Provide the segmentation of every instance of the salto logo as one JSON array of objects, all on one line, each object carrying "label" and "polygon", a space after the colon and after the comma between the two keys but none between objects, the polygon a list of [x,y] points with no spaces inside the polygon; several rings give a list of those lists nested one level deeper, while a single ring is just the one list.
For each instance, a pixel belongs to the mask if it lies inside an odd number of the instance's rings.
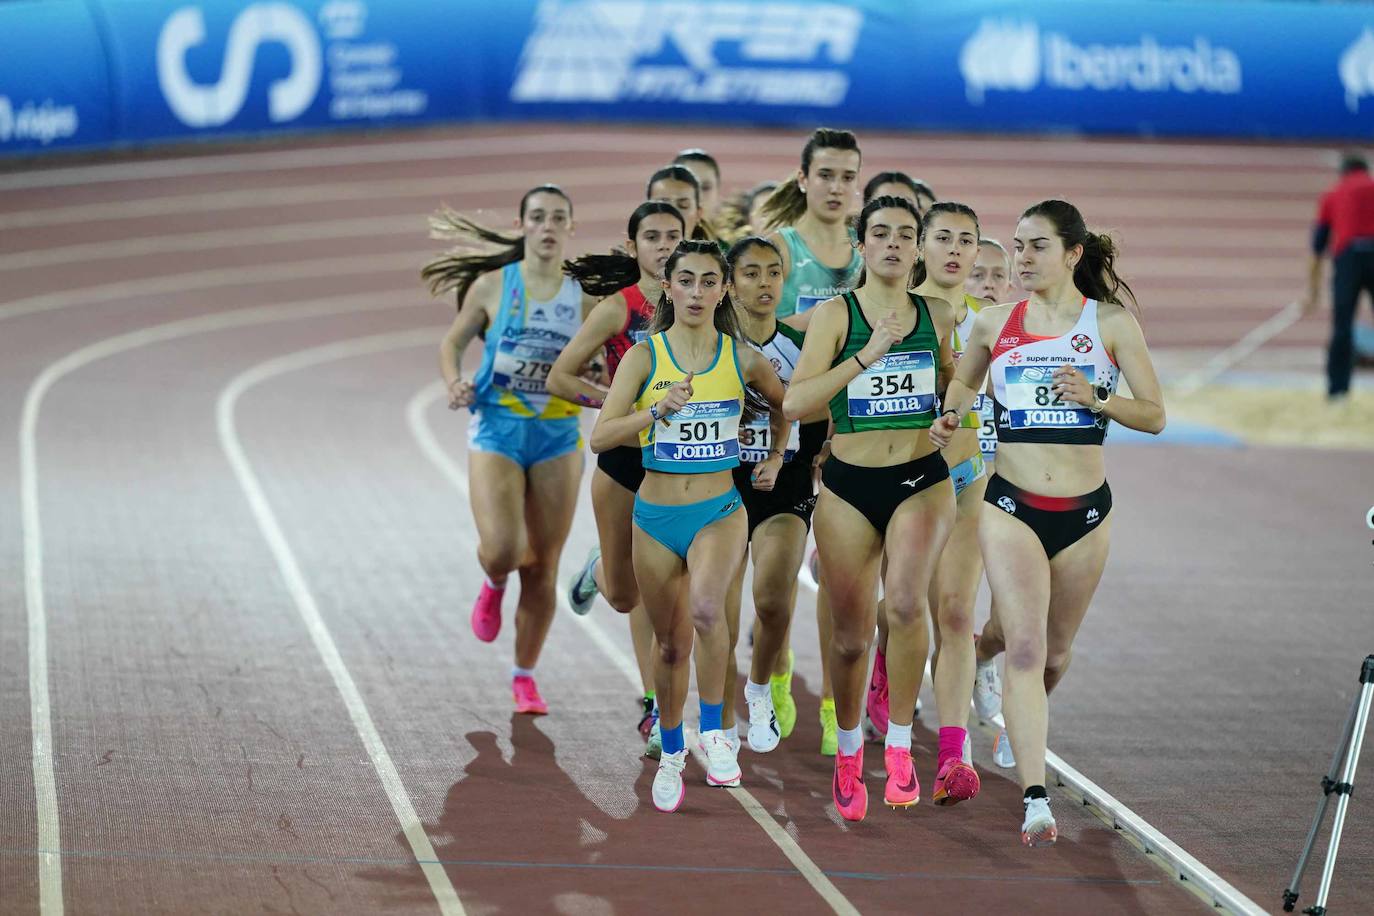
[{"label": "salto logo", "polygon": [[1353,112],[1358,112],[1361,97],[1374,95],[1374,31],[1367,26],[1361,36],[1341,56],[1338,67],[1339,75],[1344,89],[1346,105]]},{"label": "salto logo", "polygon": [[319,91],[323,70],[320,40],[309,19],[295,7],[285,3],[257,3],[245,7],[233,21],[228,34],[220,79],[208,86],[193,81],[186,68],[186,53],[206,40],[204,16],[198,7],[185,7],[172,14],[163,26],[157,44],[157,67],[160,86],[172,112],[189,127],[216,127],[230,122],[242,109],[251,83],[254,57],[259,45],[273,42],[285,45],[292,61],[289,75],[271,85],[268,94],[268,110],[271,121],[278,123],[294,120],[308,109]]},{"label": "salto logo", "polygon": [[[864,17],[860,11],[837,4],[769,3],[764,28],[757,5],[739,0],[667,0],[542,0],[534,28],[525,44],[510,98],[516,102],[627,101],[674,101],[711,104],[741,103],[833,107],[843,104],[849,85],[848,73],[836,66],[851,61]],[[723,47],[742,62],[737,66],[721,65],[716,50]]]},{"label": "salto logo", "polygon": [[1064,34],[1047,31],[1042,35],[1036,23],[983,18],[978,29],[960,51],[960,69],[970,104],[982,105],[987,90],[1029,92],[1043,81],[1049,88],[1078,91],[1116,91],[1238,94],[1243,86],[1240,58],[1229,48],[1214,45],[1199,35],[1191,45],[1162,45],[1151,35],[1142,35],[1137,43],[1112,45],[1099,44],[1079,45]]}]

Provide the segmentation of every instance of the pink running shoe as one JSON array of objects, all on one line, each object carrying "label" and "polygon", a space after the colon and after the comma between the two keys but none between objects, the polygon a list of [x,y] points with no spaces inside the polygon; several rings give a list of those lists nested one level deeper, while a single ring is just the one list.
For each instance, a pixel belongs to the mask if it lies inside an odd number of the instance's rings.
[{"label": "pink running shoe", "polygon": [[866,707],[869,721],[878,735],[885,736],[889,726],[889,692],[885,656],[881,649],[876,649],[875,654],[874,665],[867,698]]},{"label": "pink running shoe", "polygon": [[938,806],[951,806],[961,801],[973,799],[980,791],[980,779],[973,768],[958,758],[949,758],[939,769],[936,778],[932,798],[934,804]]},{"label": "pink running shoe", "polygon": [[534,678],[527,676],[515,676],[512,682],[512,691],[518,714],[545,715],[549,712],[547,705],[539,693]]},{"label": "pink running shoe", "polygon": [[863,769],[862,764],[863,750],[862,745],[854,755],[847,755],[837,752],[835,756],[835,766],[832,787],[832,794],[837,809],[843,818],[850,821],[862,821],[866,815],[868,798],[866,788],[863,782]]},{"label": "pink running shoe", "polygon": [[472,612],[471,621],[472,630],[480,641],[491,642],[497,638],[501,627],[501,606],[505,588],[495,589],[484,582]]},{"label": "pink running shoe", "polygon": [[884,754],[885,766],[887,774],[884,797],[885,803],[895,809],[912,807],[919,802],[920,786],[915,773],[912,756],[909,750],[895,747],[887,747]]}]

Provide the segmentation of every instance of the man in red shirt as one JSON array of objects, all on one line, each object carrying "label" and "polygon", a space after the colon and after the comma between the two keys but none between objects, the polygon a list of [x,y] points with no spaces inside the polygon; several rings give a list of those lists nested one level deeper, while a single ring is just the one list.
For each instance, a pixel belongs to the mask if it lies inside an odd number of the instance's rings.
[{"label": "man in red shirt", "polygon": [[1355,313],[1361,291],[1366,291],[1374,298],[1374,179],[1370,176],[1366,159],[1361,154],[1352,152],[1344,154],[1341,164],[1341,179],[1321,197],[1313,233],[1307,291],[1302,300],[1305,312],[1315,310],[1323,269],[1323,258],[1329,250],[1334,266],[1332,285],[1333,327],[1327,359],[1328,395],[1333,400],[1348,395],[1354,362],[1353,331]]}]

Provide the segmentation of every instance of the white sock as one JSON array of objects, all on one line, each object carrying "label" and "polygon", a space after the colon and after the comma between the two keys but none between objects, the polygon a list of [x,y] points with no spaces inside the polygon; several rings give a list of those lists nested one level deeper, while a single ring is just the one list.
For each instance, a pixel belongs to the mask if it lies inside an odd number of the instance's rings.
[{"label": "white sock", "polygon": [[766,684],[757,684],[747,679],[745,689],[745,695],[746,701],[771,696],[770,686]]},{"label": "white sock", "polygon": [[861,750],[863,743],[862,728],[846,729],[837,727],[838,752],[846,756],[852,756]]},{"label": "white sock", "polygon": [[486,585],[491,589],[497,591],[502,591],[505,589],[506,585],[505,581],[498,584],[491,579],[488,575],[485,579]]},{"label": "white sock", "polygon": [[890,721],[886,736],[885,747],[890,748],[894,747],[910,751],[912,742],[912,724],[902,725]]},{"label": "white sock", "polygon": [[532,677],[534,673],[534,668],[524,668],[517,666],[513,666],[512,671],[512,678],[519,677]]},{"label": "white sock", "polygon": [[738,741],[738,723],[723,730],[726,738],[732,741]]}]

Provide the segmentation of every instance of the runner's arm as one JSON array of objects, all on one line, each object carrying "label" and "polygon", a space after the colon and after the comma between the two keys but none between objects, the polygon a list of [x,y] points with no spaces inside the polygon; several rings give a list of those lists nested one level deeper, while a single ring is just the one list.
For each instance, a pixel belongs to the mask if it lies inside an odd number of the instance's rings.
[{"label": "runner's arm", "polygon": [[849,359],[832,368],[830,364],[840,350],[847,323],[847,306],[842,298],[836,297],[822,303],[809,313],[815,316],[804,340],[802,350],[784,399],[784,411],[787,419],[796,419],[817,413],[826,408],[830,399],[863,371],[857,360]]},{"label": "runner's arm", "polygon": [[648,410],[634,410],[634,403],[651,370],[651,359],[647,343],[641,342],[630,349],[622,360],[599,414],[590,439],[592,453],[600,454],[618,446],[638,446],[638,434],[654,422],[654,415]]},{"label": "runner's arm", "polygon": [[617,293],[599,302],[555,361],[546,384],[551,393],[568,401],[592,407],[601,407],[608,391],[580,377],[581,370],[600,350],[606,342],[623,328],[627,314],[624,297]]}]

